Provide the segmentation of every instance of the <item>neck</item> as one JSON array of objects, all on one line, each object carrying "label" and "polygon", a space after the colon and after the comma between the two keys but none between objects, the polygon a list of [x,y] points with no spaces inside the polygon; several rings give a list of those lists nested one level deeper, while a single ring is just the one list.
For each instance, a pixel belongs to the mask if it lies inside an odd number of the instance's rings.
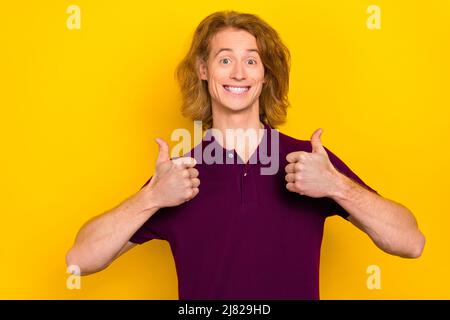
[{"label": "neck", "polygon": [[220,104],[216,104],[213,100],[212,105],[212,128],[215,129],[220,130],[224,137],[227,129],[241,129],[245,130],[252,129],[258,132],[260,128],[264,128],[264,126],[259,119],[259,104],[257,100],[250,106],[242,110],[237,111],[231,110],[227,108],[221,107]]},{"label": "neck", "polygon": [[243,129],[244,131],[248,129],[252,129],[256,131],[259,129],[263,129],[264,127],[263,123],[257,118],[246,118],[230,117],[225,118],[221,118],[213,120],[212,128],[215,129],[220,130],[225,137],[226,129]]},{"label": "neck", "polygon": [[[245,162],[248,160],[262,140],[264,133],[264,124],[259,119],[259,115],[256,117],[241,117],[238,115],[233,115],[233,116],[213,118],[213,124],[211,128],[220,131],[221,134],[218,137],[212,129],[212,133],[217,142],[225,149],[229,150],[234,149]],[[244,130],[244,138],[242,139],[237,138],[236,129]],[[227,133],[227,129],[232,130],[231,137]]]}]

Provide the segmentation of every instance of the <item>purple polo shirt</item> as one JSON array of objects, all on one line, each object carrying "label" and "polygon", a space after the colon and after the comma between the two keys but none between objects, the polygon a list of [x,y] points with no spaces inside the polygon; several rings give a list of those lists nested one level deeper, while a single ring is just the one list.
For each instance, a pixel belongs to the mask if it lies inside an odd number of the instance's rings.
[{"label": "purple polo shirt", "polygon": [[[201,182],[199,194],[193,199],[178,206],[159,209],[129,240],[139,244],[155,239],[168,240],[174,257],[178,278],[179,299],[319,299],[319,270],[320,254],[325,218],[337,214],[345,218],[349,214],[331,198],[312,198],[287,191],[285,178],[286,154],[295,151],[311,152],[311,141],[298,140],[283,134],[265,124],[264,138],[248,163],[244,164],[234,150],[224,150],[216,140],[208,134],[187,156],[194,156],[198,161],[197,167]],[[261,174],[261,168],[270,166],[258,155],[263,141],[269,141],[277,132],[279,139],[278,149],[268,144],[267,154],[278,156],[279,164],[277,172],[271,175]],[[223,163],[207,164],[196,156],[196,149],[204,150],[208,147],[223,152]],[[335,168],[358,183],[374,192],[334,154],[325,148]],[[232,164],[226,164],[226,157],[237,160]]]}]

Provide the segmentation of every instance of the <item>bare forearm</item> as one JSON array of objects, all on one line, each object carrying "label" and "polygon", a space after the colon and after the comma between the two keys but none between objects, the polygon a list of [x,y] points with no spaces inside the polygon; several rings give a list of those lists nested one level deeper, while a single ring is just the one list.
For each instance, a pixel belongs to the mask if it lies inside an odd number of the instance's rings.
[{"label": "bare forearm", "polygon": [[66,259],[68,264],[74,264],[79,266],[83,274],[87,274],[93,271],[104,268],[112,262],[117,254],[133,235],[158,209],[149,202],[148,195],[142,190],[125,200],[117,206],[109,211],[88,221],[80,230],[77,235],[73,246],[67,255]]},{"label": "bare forearm", "polygon": [[347,177],[339,173],[336,191],[332,198],[344,208],[350,215],[349,220],[369,235],[376,245],[387,253],[409,258],[415,258],[420,256],[424,246],[425,238],[418,228],[416,220],[409,209],[398,203],[380,196],[373,192],[366,189]]}]

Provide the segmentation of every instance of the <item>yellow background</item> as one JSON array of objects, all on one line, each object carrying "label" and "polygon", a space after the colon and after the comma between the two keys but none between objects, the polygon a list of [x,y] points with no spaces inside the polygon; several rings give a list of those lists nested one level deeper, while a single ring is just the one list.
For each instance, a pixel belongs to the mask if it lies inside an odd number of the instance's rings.
[{"label": "yellow background", "polygon": [[[169,244],[156,240],[133,249],[101,273],[81,278],[81,290],[67,290],[65,255],[81,225],[91,217],[108,210],[138,190],[153,172],[157,149],[154,137],[159,136],[169,140],[173,129],[183,127],[193,130],[193,123],[181,116],[179,110],[180,95],[174,77],[175,66],[186,52],[194,29],[205,16],[217,10],[231,9],[258,14],[278,30],[292,53],[290,96],[291,104],[287,124],[280,127],[280,131],[300,139],[308,139],[315,128],[324,127],[323,142],[355,171],[364,181],[384,196],[402,203],[414,212],[427,239],[424,255],[418,260],[401,259],[381,252],[362,232],[337,216],[327,220],[322,252],[321,295],[323,299],[450,299],[449,216],[449,148],[450,1],[245,1],[75,1],[48,1],[12,1],[3,4],[0,13],[0,101],[1,173],[0,298],[41,299],[93,299],[114,298],[177,299],[177,279]],[[366,8],[373,3],[381,7],[381,30],[368,30]],[[81,30],[68,30],[66,8],[73,3],[81,8]],[[381,267],[381,290],[368,290],[366,268],[373,264]]]}]

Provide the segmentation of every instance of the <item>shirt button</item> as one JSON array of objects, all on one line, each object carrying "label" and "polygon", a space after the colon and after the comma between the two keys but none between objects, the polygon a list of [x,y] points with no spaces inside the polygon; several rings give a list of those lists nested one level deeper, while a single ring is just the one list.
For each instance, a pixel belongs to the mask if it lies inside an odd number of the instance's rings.
[{"label": "shirt button", "polygon": [[233,153],[229,153],[228,156],[229,158],[233,158],[234,154],[233,156]]}]

